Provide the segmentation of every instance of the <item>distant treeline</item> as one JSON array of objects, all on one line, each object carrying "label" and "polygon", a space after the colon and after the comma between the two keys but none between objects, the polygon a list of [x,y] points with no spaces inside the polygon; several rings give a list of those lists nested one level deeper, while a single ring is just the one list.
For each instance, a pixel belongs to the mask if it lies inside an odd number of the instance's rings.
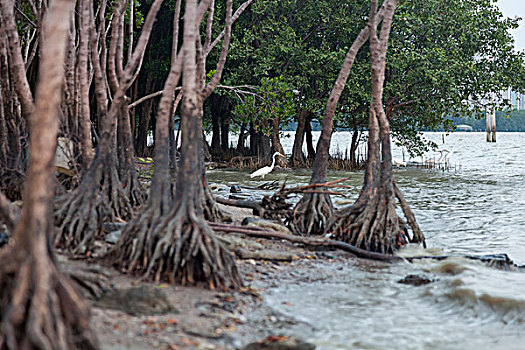
[{"label": "distant treeline", "polygon": [[[497,112],[496,117],[496,125],[497,131],[520,132],[525,132],[525,111],[517,111],[513,112]],[[468,125],[472,127],[474,131],[485,131],[485,118],[478,119],[469,117],[463,118],[457,117],[459,118],[451,118],[455,125]]]},{"label": "distant treeline", "polygon": [[[497,131],[504,132],[525,132],[525,110],[520,111],[508,112],[497,112],[496,117],[496,123]],[[480,118],[470,117],[455,117],[451,119],[455,125],[467,125],[472,127],[474,131],[485,131],[485,119],[484,116]],[[292,122],[281,129],[284,131],[295,131],[297,127],[297,122]],[[321,131],[321,124],[313,121],[312,126],[312,131]],[[336,130],[348,130],[343,128],[336,128]],[[436,131],[444,131],[442,129]]]}]

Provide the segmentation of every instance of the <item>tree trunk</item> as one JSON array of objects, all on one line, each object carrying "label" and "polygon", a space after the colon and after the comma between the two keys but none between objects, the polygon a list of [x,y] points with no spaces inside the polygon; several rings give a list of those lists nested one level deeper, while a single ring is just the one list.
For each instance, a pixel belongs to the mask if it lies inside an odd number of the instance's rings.
[{"label": "tree trunk", "polygon": [[243,155],[245,151],[246,131],[246,124],[244,121],[241,125],[238,138],[237,148],[237,152],[243,153]]},{"label": "tree trunk", "polygon": [[126,194],[132,206],[137,207],[143,204],[145,199],[145,193],[143,188],[138,179],[138,175],[135,166],[135,153],[133,147],[133,142],[128,107],[128,99],[126,98],[126,102],[122,104],[118,122],[121,139],[117,148],[120,152],[119,162],[118,166],[120,181]]},{"label": "tree trunk", "polygon": [[271,155],[270,137],[264,134],[260,131],[257,131],[254,127],[252,122],[250,125],[250,154],[257,157],[258,162],[265,163],[271,158],[272,153]]},{"label": "tree trunk", "polygon": [[[368,38],[370,34],[370,30],[368,26],[359,33],[348,51],[327,103],[323,120],[321,134],[317,145],[310,184],[321,183],[326,182],[326,174],[329,156],[330,145],[333,129],[333,122],[337,105],[349,75],[358,51]],[[308,235],[313,234],[322,234],[325,230],[328,219],[332,216],[334,208],[330,198],[328,194],[320,193],[315,193],[311,194],[306,194],[298,203],[295,208],[292,226],[295,232]],[[379,19],[384,15],[386,1],[379,11],[374,10],[370,15],[375,19]]]},{"label": "tree trunk", "polygon": [[[116,88],[111,106],[106,116],[107,103],[106,88],[96,46],[91,47],[95,71],[95,77],[98,112],[102,122],[101,137],[96,154],[91,166],[85,175],[80,186],[70,193],[57,199],[55,214],[58,229],[54,244],[75,254],[83,254],[92,250],[96,234],[100,232],[102,222],[118,219],[129,220],[133,213],[133,198],[129,197],[118,176],[116,155],[114,151],[118,118],[122,112],[122,108],[127,107],[126,98],[126,92],[132,84],[134,75],[140,64],[141,58],[147,45],[157,13],[161,6],[163,0],[155,0],[148,13],[131,60],[127,65],[119,81],[109,84]],[[123,9],[124,1],[119,1],[116,5],[114,18],[118,18]],[[116,58],[111,53],[109,57],[110,62]],[[110,75],[110,80],[115,79],[113,71]],[[112,63],[111,71],[115,68]],[[109,51],[114,52],[115,48]]]},{"label": "tree trunk", "polygon": [[[204,218],[202,202],[203,188],[202,177],[203,171],[202,138],[202,107],[203,97],[197,85],[196,40],[198,33],[197,7],[196,0],[187,0],[184,15],[183,73],[182,128],[181,165],[176,182],[181,185],[176,186],[175,196],[170,209],[157,223],[152,230],[141,234],[136,244],[128,233],[120,239],[116,249],[118,256],[116,263],[127,270],[139,272],[151,277],[158,281],[177,282],[183,284],[195,284],[202,281],[211,289],[219,288],[223,289],[239,287],[242,283],[232,256],[215,237]],[[227,21],[231,14],[231,1],[228,2]],[[164,151],[163,155],[164,159],[168,153]],[[167,142],[162,143],[165,147]]]},{"label": "tree trunk", "polygon": [[313,140],[311,124],[312,120],[312,116],[311,114],[307,116],[305,123],[305,138],[307,146],[307,158],[309,161],[313,161],[315,157],[315,149],[313,145]]},{"label": "tree trunk", "polygon": [[87,0],[80,0],[81,13],[80,14],[80,31],[79,66],[80,94],[81,112],[80,116],[82,131],[81,136],[82,162],[82,166],[85,172],[88,169],[92,159],[92,148],[93,148],[91,132],[91,118],[89,94],[88,74],[89,70],[88,59],[89,53],[88,49],[89,37],[90,12],[89,7],[92,4]]},{"label": "tree trunk", "polygon": [[297,119],[297,129],[295,133],[294,142],[292,150],[291,163],[292,166],[297,168],[302,167],[305,165],[306,158],[303,152],[303,146],[305,134],[305,129],[307,116],[310,112],[306,109],[302,108],[298,110]]},{"label": "tree trunk", "polygon": [[358,129],[357,124],[354,119],[354,129],[352,135],[350,150],[350,161],[353,169],[357,169],[359,166],[359,162],[356,155],[357,150],[359,141],[359,133],[360,133]]},{"label": "tree trunk", "polygon": [[72,285],[68,278],[61,274],[56,265],[49,241],[54,227],[51,212],[54,178],[54,160],[58,127],[58,111],[60,104],[64,74],[63,66],[70,15],[74,2],[66,0],[56,0],[51,2],[44,26],[36,104],[31,120],[31,158],[27,177],[22,214],[14,233],[15,244],[1,251],[0,256],[0,313],[2,317],[2,326],[0,332],[0,348],[19,349],[96,349],[100,347],[89,325],[89,307]]},{"label": "tree trunk", "polygon": [[224,100],[225,108],[223,109],[223,113],[221,113],[220,123],[221,129],[220,127],[221,135],[221,147],[223,151],[227,151],[230,147],[229,142],[229,136],[230,126],[231,116],[230,118],[231,109],[229,101],[225,97]]},{"label": "tree trunk", "polygon": [[[372,64],[372,97],[369,118],[368,160],[363,187],[359,197],[352,206],[337,211],[326,229],[339,239],[362,249],[383,253],[392,254],[400,247],[411,241],[425,243],[425,239],[416,222],[414,216],[396,185],[393,178],[391,150],[390,129],[387,117],[383,108],[383,88],[388,40],[394,12],[397,5],[397,0],[388,0],[384,2],[385,13],[379,39],[377,35],[378,20],[373,15],[377,7],[377,0],[372,0],[371,14],[368,26],[370,33],[370,48]],[[403,212],[414,233],[411,240],[406,226],[396,212],[396,196],[400,202]]]},{"label": "tree trunk", "polygon": [[[139,116],[139,123],[137,133],[135,140],[135,148],[137,155],[142,156],[147,156],[146,148],[147,149],[148,134],[153,104],[153,99],[150,99],[142,106],[140,115]],[[148,91],[154,88],[154,82],[152,81],[151,74],[148,72],[145,85],[145,91]]]},{"label": "tree trunk", "polygon": [[212,155],[220,157],[222,153],[221,146],[221,133],[220,116],[222,112],[221,103],[221,99],[220,95],[212,94],[210,98],[211,107],[212,127],[212,132],[211,151]]},{"label": "tree trunk", "polygon": [[[276,118],[272,119],[272,132],[271,136],[272,144],[272,149],[273,147],[272,154],[278,152],[284,155],[284,149],[280,141],[279,130],[280,123],[280,119],[279,118]],[[286,158],[282,157],[279,157],[276,161],[277,166],[286,167],[287,162]]]},{"label": "tree trunk", "polygon": [[7,142],[2,144],[5,150],[5,157],[0,166],[0,188],[10,200],[17,200],[21,199],[28,156],[27,145],[27,123],[34,108],[32,95],[27,77],[14,14],[14,2],[7,0],[1,0],[0,5],[0,89],[4,119],[3,126],[7,136]]}]

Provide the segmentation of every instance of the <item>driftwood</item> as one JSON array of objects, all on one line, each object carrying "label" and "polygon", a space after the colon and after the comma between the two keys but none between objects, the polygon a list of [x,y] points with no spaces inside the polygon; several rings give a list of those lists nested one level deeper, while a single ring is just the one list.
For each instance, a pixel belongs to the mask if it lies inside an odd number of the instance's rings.
[{"label": "driftwood", "polygon": [[337,249],[349,252],[359,257],[375,260],[386,261],[402,261],[407,259],[399,256],[366,251],[367,250],[360,249],[346,243],[338,241],[319,238],[312,238],[292,235],[270,230],[267,230],[256,227],[245,227],[208,222],[214,231],[231,232],[235,232],[244,234],[248,236],[266,238],[270,238],[283,239],[293,243],[299,243],[308,246],[320,246]]},{"label": "driftwood", "polygon": [[[279,190],[275,192],[272,196],[264,196],[261,202],[246,200],[237,200],[227,199],[223,197],[215,196],[217,202],[222,204],[236,207],[253,209],[253,214],[266,219],[275,220],[279,221],[284,224],[290,223],[293,215],[292,204],[287,202],[288,197],[292,194],[319,193],[342,196],[346,198],[346,195],[340,192],[328,190],[326,188],[352,188],[349,186],[338,184],[350,178],[344,178],[333,181],[286,188],[286,181],[281,185]],[[279,184],[276,180],[269,183],[265,183],[256,187],[256,189],[267,189],[278,188]]]},{"label": "driftwood", "polygon": [[[400,256],[367,251],[356,247],[345,242],[323,238],[314,238],[298,236],[261,228],[257,227],[237,226],[225,224],[211,223],[209,223],[213,230],[224,232],[234,232],[243,234],[247,236],[264,238],[269,239],[283,239],[293,243],[305,244],[305,246],[320,247],[318,246],[342,250],[351,253],[360,258],[389,262],[399,262],[403,261],[410,262],[423,259],[442,260],[453,257],[449,255],[404,257]],[[489,254],[487,255],[472,255],[458,256],[467,259],[480,261],[489,265],[506,270],[510,270],[513,268],[524,271],[525,267],[516,264],[509,258],[507,254]]]},{"label": "driftwood", "polygon": [[233,200],[218,196],[215,196],[215,199],[218,203],[226,205],[238,207],[242,208],[246,208],[253,209],[253,214],[255,215],[259,215],[263,216],[264,210],[259,202],[247,200]]}]

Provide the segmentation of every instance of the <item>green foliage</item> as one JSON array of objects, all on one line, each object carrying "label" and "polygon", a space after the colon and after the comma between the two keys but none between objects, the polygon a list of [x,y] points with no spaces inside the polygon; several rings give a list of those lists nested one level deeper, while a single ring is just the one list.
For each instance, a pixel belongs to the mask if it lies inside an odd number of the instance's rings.
[{"label": "green foliage", "polygon": [[[496,130],[498,131],[521,132],[525,132],[525,111],[521,111],[505,112],[496,112]],[[477,117],[452,118],[451,121],[456,125],[462,124],[471,126],[476,131],[485,131],[486,126],[485,115],[483,114],[481,118]]]},{"label": "green foliage", "polygon": [[416,146],[421,142],[418,135],[419,130],[435,130],[439,128],[452,129],[452,123],[447,116],[477,116],[486,108],[487,98],[510,87],[517,91],[525,91],[523,54],[515,52],[512,37],[507,30],[516,28],[518,21],[504,18],[498,8],[489,0],[452,0],[445,2],[438,0],[415,0],[402,4],[396,12],[390,43],[385,90],[385,102],[387,106],[399,106],[392,114],[392,131],[403,143]]},{"label": "green foliage", "polygon": [[247,123],[251,121],[256,128],[264,133],[269,134],[270,130],[268,121],[275,118],[279,118],[282,124],[287,124],[295,113],[295,108],[294,94],[290,85],[283,81],[282,77],[271,78],[263,77],[259,85],[256,90],[254,95],[250,95],[236,105],[234,111],[234,115],[240,120]]},{"label": "green foliage", "polygon": [[147,157],[138,157],[137,160],[138,169],[137,169],[139,177],[147,179],[151,179],[153,175],[154,169],[154,167],[153,158]]}]

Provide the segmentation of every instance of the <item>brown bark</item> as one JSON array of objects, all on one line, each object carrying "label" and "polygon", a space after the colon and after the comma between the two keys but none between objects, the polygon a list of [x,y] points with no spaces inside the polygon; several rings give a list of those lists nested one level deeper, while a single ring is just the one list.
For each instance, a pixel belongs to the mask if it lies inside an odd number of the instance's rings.
[{"label": "brown bark", "polygon": [[[271,135],[272,147],[272,154],[276,152],[278,152],[284,155],[284,149],[280,141],[279,131],[280,119],[278,118],[273,118],[271,122],[272,124],[272,131]],[[277,166],[286,167],[287,163],[286,158],[283,157],[279,157],[276,161]]]},{"label": "brown bark", "polygon": [[307,109],[301,108],[298,112],[297,117],[297,121],[298,125],[295,134],[293,146],[292,150],[291,163],[292,167],[303,167],[306,161],[306,158],[303,152],[303,148],[305,133],[306,117],[309,112]]},{"label": "brown bark", "polygon": [[230,119],[231,108],[230,104],[228,100],[226,100],[226,107],[224,113],[221,114],[220,123],[221,146],[222,150],[225,151],[229,150],[230,147],[229,142],[229,136],[231,117]]},{"label": "brown bark", "polygon": [[80,15],[80,38],[78,58],[79,68],[80,92],[80,102],[81,106],[80,115],[81,128],[82,132],[81,142],[82,156],[82,166],[84,170],[88,169],[92,159],[92,150],[93,146],[92,142],[91,125],[91,116],[89,96],[89,66],[88,62],[89,54],[88,46],[90,34],[89,27],[91,20],[90,6],[92,5],[90,1],[86,0],[80,0],[80,6],[81,10]]},{"label": "brown bark", "polygon": [[[162,0],[155,0],[152,5],[144,23],[143,28],[130,62],[128,62],[121,78],[117,83],[111,106],[108,113],[101,121],[101,135],[96,154],[91,166],[85,175],[80,186],[69,194],[57,200],[55,215],[59,229],[55,237],[55,244],[74,253],[84,253],[91,250],[95,237],[102,222],[119,218],[127,221],[132,217],[132,204],[140,204],[136,195],[137,187],[131,182],[124,188],[118,176],[116,168],[117,164],[115,153],[111,152],[114,147],[118,117],[125,107],[127,116],[126,91],[131,86],[134,75],[139,66],[149,39],[156,16],[162,4]],[[94,60],[97,96],[102,102],[97,101],[102,114],[106,113],[103,105],[107,104],[104,80],[97,56]],[[97,52],[96,47],[92,47],[92,51]]]},{"label": "brown bark", "polygon": [[25,70],[24,60],[16,26],[13,13],[14,1],[4,0],[0,2],[0,98],[2,106],[0,108],[0,138],[2,142],[1,146],[0,167],[0,188],[10,200],[17,200],[21,199],[27,161],[27,124],[33,109],[33,100]]},{"label": "brown bark", "polygon": [[[202,138],[202,103],[205,95],[200,88],[197,78],[197,57],[196,42],[199,24],[196,0],[188,0],[185,7],[184,20],[183,69],[183,79],[181,167],[177,177],[177,183],[182,185],[177,186],[174,200],[167,214],[157,219],[151,230],[140,232],[135,244],[131,244],[130,235],[123,236],[117,245],[114,263],[129,272],[140,272],[158,281],[177,282],[183,284],[195,284],[203,281],[210,289],[218,288],[222,289],[239,287],[242,283],[232,256],[215,237],[204,219],[203,206],[203,183],[201,182],[203,171],[201,144],[194,141]],[[231,19],[231,1],[227,2],[227,24]],[[162,159],[166,162],[166,145],[163,145]],[[172,99],[173,91],[167,91],[166,100]],[[167,134],[163,139],[167,141]]]},{"label": "brown bark", "polygon": [[0,0],[0,11],[2,14],[2,26],[7,40],[9,56],[11,61],[10,68],[13,75],[13,83],[17,93],[21,105],[23,118],[27,121],[33,113],[34,109],[34,105],[33,98],[26,75],[25,64],[22,55],[22,51],[20,46],[20,42],[16,25],[14,12],[15,2],[14,0]]},{"label": "brown bark", "polygon": [[0,299],[0,313],[2,317],[2,327],[0,331],[0,349],[99,349],[97,340],[89,325],[89,307],[72,285],[68,278],[61,274],[56,265],[49,243],[53,228],[51,205],[53,195],[54,159],[58,126],[58,117],[57,113],[60,103],[64,73],[63,66],[69,23],[69,15],[73,7],[73,2],[68,0],[56,0],[51,2],[50,8],[45,21],[38,83],[36,91],[36,105],[31,120],[31,157],[24,197],[24,205],[21,218],[14,232],[14,244],[0,253],[0,288],[2,292]]},{"label": "brown bark", "polygon": [[307,159],[312,162],[315,157],[315,149],[313,145],[312,126],[311,128],[312,116],[311,114],[307,116],[305,123],[305,139],[307,147]]},{"label": "brown bark", "polygon": [[[137,132],[137,136],[135,140],[135,148],[138,156],[144,156],[148,155],[146,149],[147,151],[147,141],[150,122],[153,104],[153,100],[149,99],[141,108],[141,112],[140,115],[138,128]],[[147,72],[145,87],[146,91],[152,90],[154,87],[154,82],[152,78],[151,73]]]},{"label": "brown bark", "polygon": [[239,152],[243,152],[245,148],[246,134],[246,123],[243,122],[240,129],[237,146],[237,151]]},{"label": "brown bark", "polygon": [[354,119],[354,128],[351,141],[350,152],[349,150],[350,156],[350,161],[352,165],[353,168],[356,169],[359,167],[359,162],[356,155],[358,145],[360,137],[360,133],[358,129],[357,124]]},{"label": "brown bark", "polygon": [[212,130],[211,152],[213,156],[221,156],[221,126],[220,124],[221,114],[223,111],[222,104],[222,100],[221,96],[213,93],[210,97],[211,108]]},{"label": "brown bark", "polygon": [[[325,182],[328,162],[331,139],[333,130],[333,122],[337,105],[344,88],[357,54],[362,45],[366,42],[370,34],[370,29],[367,25],[359,34],[352,44],[346,56],[327,103],[323,120],[321,134],[317,145],[310,184]],[[307,194],[297,203],[294,213],[292,226],[295,231],[307,234],[321,234],[325,231],[327,222],[332,215],[334,210],[332,202],[328,194],[317,194]],[[374,11],[369,15],[377,21],[384,15],[386,1],[378,12]]]},{"label": "brown bark", "polygon": [[[369,121],[368,161],[363,188],[359,197],[353,205],[337,211],[326,229],[339,239],[361,249],[383,253],[392,254],[400,247],[411,241],[425,243],[425,239],[416,222],[414,216],[396,185],[393,178],[391,152],[390,128],[383,105],[383,86],[385,75],[386,56],[390,31],[394,12],[397,5],[397,0],[386,0],[383,5],[385,12],[379,38],[377,34],[378,19],[371,15],[368,26],[370,33],[370,48],[372,64],[372,94]],[[409,237],[406,225],[397,215],[395,205],[396,196],[400,202],[404,213],[413,231],[413,238]],[[377,5],[377,0],[372,0],[371,14],[375,12]]]}]

